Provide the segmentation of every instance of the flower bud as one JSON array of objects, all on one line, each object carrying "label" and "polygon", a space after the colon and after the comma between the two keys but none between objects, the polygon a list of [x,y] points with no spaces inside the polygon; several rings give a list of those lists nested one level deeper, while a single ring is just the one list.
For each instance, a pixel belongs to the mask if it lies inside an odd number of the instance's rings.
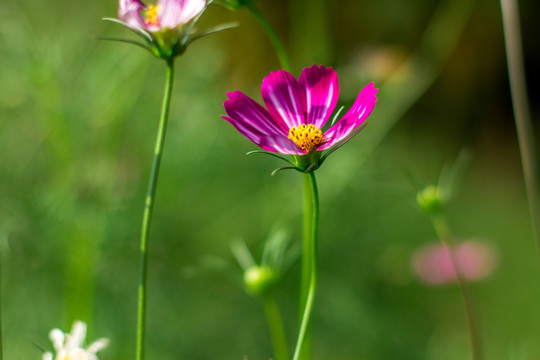
[{"label": "flower bud", "polygon": [[440,187],[430,185],[418,192],[416,200],[418,204],[426,213],[431,214],[435,214],[441,211],[443,207],[447,200],[445,194],[441,191]]},{"label": "flower bud", "polygon": [[248,268],[244,273],[243,280],[248,292],[253,295],[260,296],[266,294],[273,286],[277,280],[277,273],[272,269],[266,266],[253,265]]}]

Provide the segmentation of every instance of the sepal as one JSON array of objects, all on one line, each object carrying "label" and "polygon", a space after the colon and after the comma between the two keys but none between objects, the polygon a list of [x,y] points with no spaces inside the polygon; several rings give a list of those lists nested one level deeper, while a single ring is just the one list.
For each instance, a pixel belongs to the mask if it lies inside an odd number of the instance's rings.
[{"label": "sepal", "polygon": [[143,37],[146,41],[151,42],[153,42],[153,38],[150,33],[142,29],[136,29],[131,27],[126,23],[118,19],[114,18],[104,18],[101,20],[112,22],[120,25],[126,28],[139,36]]},{"label": "sepal", "polygon": [[239,26],[239,23],[234,22],[232,23],[228,23],[216,26],[205,31],[200,33],[195,33],[192,37],[188,39],[188,41],[186,45],[191,43],[199,39],[215,33],[223,31],[229,29],[234,28]]},{"label": "sepal", "polygon": [[301,155],[292,155],[293,160],[292,161],[281,155],[274,153],[262,150],[255,150],[247,153],[246,155],[256,154],[264,154],[281,159],[292,166],[289,166],[278,168],[272,171],[271,176],[275,175],[278,171],[293,169],[304,173],[308,173],[317,170],[322,163],[321,152],[315,151],[307,154]]}]

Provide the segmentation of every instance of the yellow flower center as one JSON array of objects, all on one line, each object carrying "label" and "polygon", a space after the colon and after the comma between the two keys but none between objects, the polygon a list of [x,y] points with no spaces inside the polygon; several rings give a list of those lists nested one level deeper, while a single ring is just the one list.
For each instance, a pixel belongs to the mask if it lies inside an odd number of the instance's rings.
[{"label": "yellow flower center", "polygon": [[143,16],[146,24],[149,25],[159,26],[158,13],[158,7],[154,5],[149,5],[147,9],[144,11],[144,15]]},{"label": "yellow flower center", "polygon": [[315,126],[311,124],[303,124],[296,127],[290,128],[288,138],[301,148],[309,153],[318,145],[324,142],[324,139],[321,130]]}]

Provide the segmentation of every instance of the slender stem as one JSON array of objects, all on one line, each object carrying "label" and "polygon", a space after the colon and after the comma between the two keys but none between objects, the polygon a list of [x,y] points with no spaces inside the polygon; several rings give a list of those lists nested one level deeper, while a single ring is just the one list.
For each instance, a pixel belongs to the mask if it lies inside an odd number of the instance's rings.
[{"label": "slender stem", "polygon": [[271,335],[274,351],[274,360],[288,360],[289,358],[287,342],[281,315],[273,294],[269,294],[263,297],[263,303]]},{"label": "slender stem", "polygon": [[173,83],[174,75],[174,58],[167,61],[167,73],[166,82],[157,136],[155,145],[154,156],[149,182],[142,222],[140,252],[140,280],[138,292],[138,314],[137,333],[136,360],[144,360],[144,354],[146,299],[147,266],[148,260],[148,242],[152,215],[154,204],[159,172],[165,137],[169,110]]},{"label": "slender stem", "polygon": [[[293,358],[293,360],[299,360],[301,355],[303,359],[311,359],[311,350],[304,344],[310,335],[310,318],[313,307],[317,283],[317,243],[318,227],[319,203],[317,186],[314,172],[305,173],[306,198],[305,196],[306,213],[311,215],[310,229],[306,229],[306,221],[304,230],[309,230],[309,246],[304,246],[303,259],[307,258],[306,262],[309,264],[309,280],[307,294],[305,298],[305,304],[303,307],[302,316],[298,338]],[[308,212],[308,203],[310,205]],[[304,275],[301,280],[304,281]]]},{"label": "slender stem", "polygon": [[540,214],[538,173],[532,125],[528,101],[524,65],[522,56],[523,52],[522,48],[519,15],[517,0],[501,0],[501,7],[503,22],[503,28],[506,47],[506,51],[508,71],[514,113],[525,183],[534,234],[538,245],[540,251]]},{"label": "slender stem", "polygon": [[292,72],[291,65],[284,47],[279,39],[279,38],[274,30],[270,25],[266,19],[256,7],[253,3],[248,3],[247,7],[257,19],[265,31],[271,42],[272,43],[278,57],[281,67],[288,72]]},{"label": "slender stem", "polygon": [[471,360],[478,360],[482,359],[480,347],[480,341],[473,310],[472,301],[467,285],[464,280],[459,264],[455,256],[454,246],[451,243],[452,235],[448,224],[445,218],[441,215],[438,215],[431,218],[434,228],[443,246],[450,256],[450,259],[455,270],[457,279],[461,292],[464,304],[465,312],[469,335],[469,340],[471,348]]},{"label": "slender stem", "polygon": [[[308,174],[304,174],[304,203],[302,253],[301,264],[301,279],[298,317],[299,325],[300,327],[304,316],[304,311],[308,296],[310,285],[312,260],[311,259],[311,253],[312,239],[313,203],[312,199],[313,195],[311,180]],[[302,358],[306,360],[311,358],[311,333],[309,327],[308,328],[304,340],[304,344],[302,354]]]}]

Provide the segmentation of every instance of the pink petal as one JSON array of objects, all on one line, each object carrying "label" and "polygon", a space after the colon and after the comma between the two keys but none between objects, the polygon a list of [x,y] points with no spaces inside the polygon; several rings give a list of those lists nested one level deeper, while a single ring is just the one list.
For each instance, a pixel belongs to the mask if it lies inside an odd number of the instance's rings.
[{"label": "pink petal", "polygon": [[490,275],[496,267],[497,263],[497,255],[494,249],[487,244],[475,241],[467,241],[460,244],[455,251],[456,256],[460,272],[464,278],[470,281],[478,281]]},{"label": "pink petal", "polygon": [[206,0],[160,0],[158,4],[159,10],[159,21],[161,29],[168,28],[176,28],[187,23],[199,14],[203,10],[206,5]]},{"label": "pink petal", "polygon": [[306,153],[305,151],[299,148],[296,144],[286,137],[281,135],[279,136],[269,136],[261,137],[259,146],[264,149],[268,151],[282,154],[299,155],[305,155]]},{"label": "pink petal", "polygon": [[227,94],[229,98],[224,104],[225,109],[229,117],[223,116],[224,119],[230,123],[241,133],[247,138],[265,150],[272,152],[276,152],[286,154],[304,154],[300,148],[287,138],[288,134],[288,130],[285,124],[277,122],[270,115],[266,109],[256,102],[239,91],[235,91]]},{"label": "pink petal", "polygon": [[483,279],[490,275],[494,270],[497,262],[497,258],[495,250],[487,244],[476,241],[467,241],[458,245],[453,251],[453,258],[449,249],[441,244],[435,244],[423,247],[416,252],[413,257],[413,266],[416,273],[420,279],[429,284],[443,284],[457,281],[456,265],[458,267],[460,275],[464,280],[471,281],[478,281]]},{"label": "pink petal", "polygon": [[261,91],[264,102],[272,117],[277,121],[282,121],[287,125],[287,129],[305,123],[305,95],[303,89],[295,78],[289,73],[283,70],[277,72],[273,72],[262,81]]},{"label": "pink petal", "polygon": [[144,20],[140,14],[140,11],[146,9],[146,6],[138,0],[119,0],[118,18],[125,23],[133,29],[145,29],[145,25]]},{"label": "pink petal", "polygon": [[264,150],[271,152],[285,154],[294,154],[301,155],[305,153],[295,144],[286,137],[282,135],[267,135],[259,133],[245,123],[239,122],[232,118],[224,116],[221,117],[235,127],[240,133]]},{"label": "pink petal", "polygon": [[235,91],[227,94],[229,98],[224,104],[227,114],[237,122],[241,122],[254,129],[254,131],[262,135],[277,135],[287,137],[289,130],[284,122],[278,121],[271,117],[268,111],[255,101],[239,91]]},{"label": "pink petal", "polygon": [[370,114],[374,106],[377,99],[376,96],[378,89],[374,88],[373,83],[369,83],[362,90],[350,110],[327,131],[323,135],[327,141],[317,149],[320,150],[325,150],[346,139],[352,131],[361,126]]},{"label": "pink petal", "polygon": [[299,78],[300,86],[304,89],[306,98],[306,123],[312,124],[321,129],[329,118],[335,107],[339,96],[339,87],[337,74],[331,67],[327,68],[314,65],[309,68],[305,68]]}]

